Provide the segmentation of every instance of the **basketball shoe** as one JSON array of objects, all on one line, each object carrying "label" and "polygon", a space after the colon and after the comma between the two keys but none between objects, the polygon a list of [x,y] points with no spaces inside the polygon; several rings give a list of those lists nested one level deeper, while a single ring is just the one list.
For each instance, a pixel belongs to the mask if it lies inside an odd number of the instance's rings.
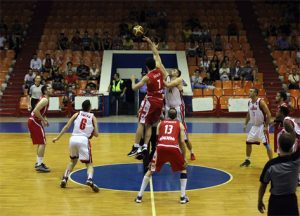
[{"label": "basketball shoe", "polygon": [[45,172],[43,173],[50,172],[50,169],[43,163],[39,164],[41,165],[37,165],[35,169],[37,170],[35,171],[41,172]]},{"label": "basketball shoe", "polygon": [[94,192],[99,192],[99,189],[97,185],[93,183],[92,179],[87,179],[86,184],[87,185],[91,187]]},{"label": "basketball shoe", "polygon": [[66,188],[67,183],[68,179],[68,177],[63,177],[61,181],[60,186],[62,188]]},{"label": "basketball shoe", "polygon": [[138,153],[139,147],[135,147],[133,144],[132,149],[127,155],[130,157],[134,156]]},{"label": "basketball shoe", "polygon": [[189,198],[186,196],[182,196],[184,197],[180,197],[180,202],[181,204],[185,204],[189,202]]},{"label": "basketball shoe", "polygon": [[137,196],[135,199],[136,204],[137,203],[141,203],[142,201],[142,196]]},{"label": "basketball shoe", "polygon": [[249,159],[246,159],[241,165],[240,163],[240,167],[248,167],[251,163]]}]

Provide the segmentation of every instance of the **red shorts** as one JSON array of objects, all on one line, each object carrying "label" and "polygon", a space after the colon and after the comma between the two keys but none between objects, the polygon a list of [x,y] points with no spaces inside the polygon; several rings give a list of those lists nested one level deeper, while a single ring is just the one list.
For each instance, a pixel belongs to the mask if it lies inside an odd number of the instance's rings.
[{"label": "red shorts", "polygon": [[139,122],[145,124],[151,125],[159,121],[162,112],[163,106],[163,99],[159,99],[148,97],[146,96],[142,102],[141,105],[139,112]]},{"label": "red shorts", "polygon": [[36,121],[34,118],[29,118],[28,121],[28,126],[30,133],[32,141],[32,142],[34,145],[39,144],[46,144],[46,140],[45,136],[44,129],[41,123]]},{"label": "red shorts", "polygon": [[179,148],[174,146],[169,147],[161,146],[158,145],[156,149],[156,151],[151,162],[151,165],[150,170],[154,172],[154,171],[159,172],[164,164],[168,162],[171,164],[171,169],[172,167],[173,172],[185,170],[186,169],[184,165],[185,165],[185,161],[181,152]]}]

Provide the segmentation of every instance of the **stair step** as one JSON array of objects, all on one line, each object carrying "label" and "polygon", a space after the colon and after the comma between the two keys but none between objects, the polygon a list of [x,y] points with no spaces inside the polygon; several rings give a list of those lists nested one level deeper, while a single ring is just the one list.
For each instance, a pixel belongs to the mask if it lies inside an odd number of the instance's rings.
[{"label": "stair step", "polygon": [[16,108],[16,103],[10,104],[12,103],[0,103],[0,109],[3,108]]}]

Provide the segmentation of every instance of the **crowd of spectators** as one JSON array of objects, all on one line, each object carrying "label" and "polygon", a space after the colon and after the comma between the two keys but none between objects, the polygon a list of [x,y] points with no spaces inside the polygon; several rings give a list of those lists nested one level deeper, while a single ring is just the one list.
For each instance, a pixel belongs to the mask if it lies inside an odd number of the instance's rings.
[{"label": "crowd of spectators", "polygon": [[199,59],[199,64],[197,69],[196,69],[191,77],[191,84],[193,89],[206,88],[213,88],[213,83],[217,80],[225,81],[227,80],[238,81],[236,80],[247,81],[256,81],[256,75],[257,69],[251,65],[250,61],[243,62],[243,67],[238,59],[233,62],[231,61],[228,56],[224,56],[222,60],[219,60],[218,56],[214,55],[211,60],[205,55]]},{"label": "crowd of spectators", "polygon": [[[25,94],[27,94],[30,87],[34,84],[34,80],[37,75],[40,75],[42,79],[40,84],[51,86],[53,89],[55,94],[63,96],[63,102],[65,103],[70,100],[73,101],[75,95],[90,95],[97,94],[100,81],[100,73],[101,73],[99,65],[93,64],[89,67],[82,58],[80,61],[80,63],[77,67],[72,64],[72,62],[68,62],[65,68],[56,61],[51,58],[50,54],[46,54],[45,58],[42,60],[38,58],[36,54],[33,54],[28,71],[24,78],[24,84],[23,86]],[[81,85],[82,82],[85,85]]]}]

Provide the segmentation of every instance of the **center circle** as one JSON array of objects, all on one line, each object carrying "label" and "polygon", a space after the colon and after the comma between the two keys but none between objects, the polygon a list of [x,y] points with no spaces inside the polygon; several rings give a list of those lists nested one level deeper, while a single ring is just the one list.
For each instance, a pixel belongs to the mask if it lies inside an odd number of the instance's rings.
[{"label": "center circle", "polygon": [[[144,173],[143,172],[143,164],[133,163],[129,164],[116,164],[96,166],[94,168],[94,174],[93,181],[101,188],[116,190],[131,191],[139,191],[142,181]],[[221,170],[214,168],[200,166],[190,165],[187,168],[188,178],[186,190],[194,190],[212,187],[224,184],[232,180],[231,174]],[[155,192],[172,191],[180,191],[180,172],[173,173],[169,164],[165,164],[159,173],[153,173],[153,188]],[[76,183],[84,185],[87,177],[85,168],[71,173],[70,179]],[[146,190],[149,191],[149,185]]]}]

